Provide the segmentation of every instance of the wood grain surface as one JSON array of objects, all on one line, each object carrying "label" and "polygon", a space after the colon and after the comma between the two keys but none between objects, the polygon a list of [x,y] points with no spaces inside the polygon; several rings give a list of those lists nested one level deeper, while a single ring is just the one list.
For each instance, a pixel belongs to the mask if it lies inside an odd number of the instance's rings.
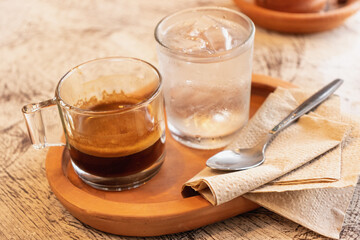
[{"label": "wood grain surface", "polygon": [[[45,176],[45,161],[47,150],[35,150],[31,148],[25,124],[20,110],[24,104],[47,99],[53,97],[56,84],[59,80],[70,68],[88,60],[100,57],[121,55],[140,58],[157,65],[153,30],[157,22],[166,14],[187,7],[215,5],[238,9],[231,0],[189,0],[175,1],[159,0],[147,1],[103,0],[85,1],[59,0],[46,1],[42,0],[1,0],[0,5],[0,179],[0,239],[127,239],[127,237],[112,235],[94,229],[78,221],[61,205],[51,191]],[[337,92],[343,99],[342,105],[345,112],[360,115],[360,14],[357,13],[336,29],[321,33],[306,35],[281,34],[257,27],[255,40],[253,72],[280,78],[302,87],[317,88],[337,77],[343,78],[346,82]],[[165,239],[326,239],[321,236],[295,223],[265,209],[260,209],[191,231],[177,234],[150,238],[154,240]],[[341,234],[341,239],[360,239],[360,184],[359,182],[349,207]]]}]

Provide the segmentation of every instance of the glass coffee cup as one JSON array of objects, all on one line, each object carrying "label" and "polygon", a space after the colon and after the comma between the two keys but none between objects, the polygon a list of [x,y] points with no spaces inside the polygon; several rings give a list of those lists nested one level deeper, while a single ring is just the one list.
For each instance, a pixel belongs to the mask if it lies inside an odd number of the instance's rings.
[{"label": "glass coffee cup", "polygon": [[[148,181],[159,171],[164,159],[165,133],[165,123],[161,76],[155,67],[148,63],[139,59],[120,57],[111,57],[88,61],[72,69],[62,77],[56,88],[54,98],[43,102],[25,105],[22,109],[33,146],[38,149],[49,146],[66,146],[66,150],[69,151],[72,165],[76,173],[85,182],[96,189],[118,191],[137,187]],[[55,132],[58,127],[55,122],[61,119],[63,131]],[[65,143],[55,139],[60,137],[65,136]]]}]

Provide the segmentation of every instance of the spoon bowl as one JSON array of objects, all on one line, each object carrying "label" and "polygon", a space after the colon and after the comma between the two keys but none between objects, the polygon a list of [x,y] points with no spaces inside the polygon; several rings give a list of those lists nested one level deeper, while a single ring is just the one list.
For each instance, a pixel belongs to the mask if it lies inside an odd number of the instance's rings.
[{"label": "spoon bowl", "polygon": [[265,160],[265,150],[267,146],[268,142],[268,138],[271,138],[271,135],[267,135],[269,136],[255,146],[251,148],[247,148],[232,150],[225,150],[218,153],[213,156],[207,160],[206,165],[211,168],[214,169],[228,171],[233,171],[244,170],[258,166],[262,164]]}]

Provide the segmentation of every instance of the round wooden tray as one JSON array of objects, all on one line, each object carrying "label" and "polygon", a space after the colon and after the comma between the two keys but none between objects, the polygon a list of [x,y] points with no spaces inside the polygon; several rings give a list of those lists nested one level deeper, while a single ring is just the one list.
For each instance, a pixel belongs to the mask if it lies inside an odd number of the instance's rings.
[{"label": "round wooden tray", "polygon": [[[220,150],[213,150],[209,151],[190,149],[178,143],[167,132],[166,156],[163,166],[157,175],[146,184],[138,188],[121,192],[108,192],[95,189],[85,184],[78,178],[69,162],[68,152],[64,151],[64,147],[51,147],[46,157],[46,172],[48,181],[53,192],[66,209],[75,217],[81,221],[97,229],[114,234],[133,236],[155,236],[191,230],[209,224],[255,209],[259,206],[244,198],[240,197],[219,206],[213,206],[208,202],[198,195],[187,198],[182,198],[181,189],[184,183],[205,167],[205,160]],[[267,96],[271,92],[278,86],[291,87],[290,83],[265,76],[253,75],[251,101],[251,116],[259,108]]]},{"label": "round wooden tray", "polygon": [[318,13],[290,13],[270,10],[256,5],[253,0],[233,0],[241,11],[252,19],[254,23],[264,28],[281,32],[292,33],[310,33],[319,32],[332,29],[340,25],[349,17],[355,13],[360,9],[360,0],[348,0],[347,4],[340,5]]}]

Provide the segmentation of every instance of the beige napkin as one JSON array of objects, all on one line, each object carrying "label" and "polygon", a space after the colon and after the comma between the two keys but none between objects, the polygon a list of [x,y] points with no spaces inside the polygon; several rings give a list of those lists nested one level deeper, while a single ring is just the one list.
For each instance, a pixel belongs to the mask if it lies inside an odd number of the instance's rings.
[{"label": "beige napkin", "polygon": [[[279,185],[277,184],[285,185],[302,184],[318,182],[331,182],[336,181],[340,179],[341,167],[341,147],[337,145],[337,147],[322,155],[294,171],[292,171],[271,182],[272,185]],[[336,96],[333,96],[321,105],[316,109],[316,113],[309,113],[315,116],[323,117],[327,119],[337,121],[341,121],[340,98]],[[299,104],[306,100],[310,96],[310,92],[298,89],[289,90]],[[278,89],[278,91],[287,91],[284,89]],[[282,95],[287,93],[281,93]],[[281,188],[284,190],[287,188]]]},{"label": "beige napkin", "polygon": [[341,175],[341,147],[339,144],[338,146],[321,155],[303,166],[300,167],[294,171],[292,171],[268,184],[275,185],[292,185],[296,184],[298,185],[303,184],[314,183],[333,182],[339,180]]},{"label": "beige napkin", "polygon": [[[348,116],[343,116],[342,121],[352,127],[349,134],[343,143],[342,148],[338,147],[341,151],[341,177],[338,181],[330,182],[313,181],[306,184],[295,184],[287,186],[281,185],[276,185],[271,182],[256,189],[250,192],[255,193],[278,192],[301,190],[309,189],[326,188],[340,188],[352,186],[356,185],[358,176],[360,172],[360,119],[352,118]],[[329,166],[325,168],[331,168]],[[297,172],[297,170],[293,172]]]},{"label": "beige napkin", "polygon": [[255,194],[247,194],[243,196],[270,210],[318,233],[327,237],[338,239],[342,228],[345,214],[354,191],[354,187],[347,187],[345,188],[334,188],[302,190],[298,191],[282,192],[278,193],[274,192]]},{"label": "beige napkin", "polygon": [[331,183],[315,183],[317,188],[309,189],[305,189],[300,186],[294,186],[293,190],[300,190],[298,191],[282,191],[281,186],[276,186],[280,192],[252,193],[245,194],[244,197],[249,199],[270,210],[325,236],[338,239],[340,233],[345,214],[353,194],[354,188],[356,184],[360,170],[360,119],[355,120],[347,118],[342,120],[352,125],[351,131],[345,142],[342,153],[342,163],[341,178],[339,181]]},{"label": "beige napkin", "polygon": [[[283,131],[275,138],[266,151],[266,159],[265,163],[258,167],[244,171],[240,171],[227,173],[216,171],[206,168],[186,183],[185,188],[190,187],[197,191],[213,204],[217,205],[232,200],[232,199],[257,188],[291,171],[300,167],[321,155],[338,146],[349,129],[349,125],[336,121],[320,117],[337,110],[337,108],[325,103],[323,107],[318,109],[315,114],[303,116],[300,120]],[[297,90],[288,90],[280,88],[270,95],[248,124],[239,134],[232,144],[227,148],[248,147],[253,146],[262,138],[266,135],[268,131],[292,111],[299,103],[295,98],[303,100],[312,94]],[[338,169],[339,172],[339,158],[334,158],[338,161],[327,162],[327,167]],[[308,176],[303,179],[309,179]],[[307,174],[306,170],[303,174]]]}]

